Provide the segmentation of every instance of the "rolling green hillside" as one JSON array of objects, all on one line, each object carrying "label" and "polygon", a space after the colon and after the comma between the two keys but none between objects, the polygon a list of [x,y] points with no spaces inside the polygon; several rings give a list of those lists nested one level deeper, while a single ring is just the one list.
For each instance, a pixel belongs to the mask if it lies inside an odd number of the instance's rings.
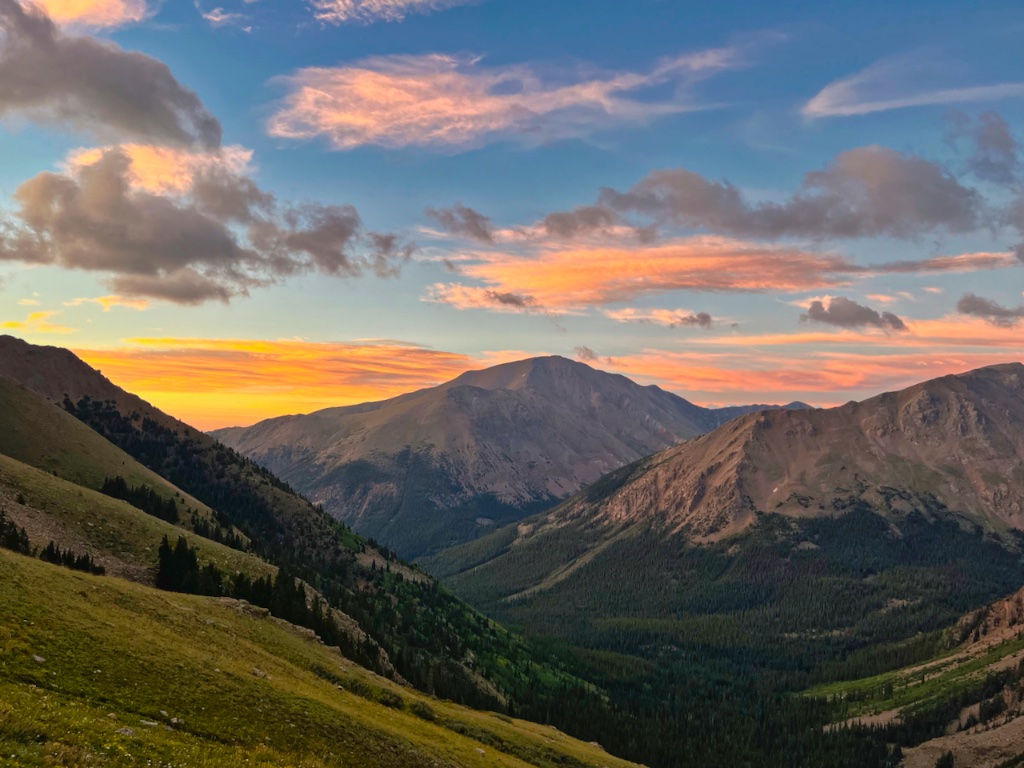
[{"label": "rolling green hillside", "polygon": [[203,562],[212,563],[229,574],[242,573],[255,578],[276,572],[275,568],[255,556],[194,535],[179,527],[142,512],[129,504],[47,473],[0,454],[0,505],[13,522],[26,529],[33,544],[41,548],[52,540],[61,547],[89,554],[112,574],[151,584],[156,571],[158,546],[164,536],[174,540],[180,535],[188,535]]},{"label": "rolling green hillside", "polygon": [[[169,563],[165,582],[173,589],[257,598],[275,614],[336,638],[350,658],[394,680],[407,681],[426,693],[469,705],[554,723],[576,732],[597,733],[585,716],[568,704],[582,702],[611,718],[611,707],[601,690],[577,677],[570,663],[541,650],[478,613],[420,571],[401,562],[394,554],[353,534],[267,472],[211,439],[120,390],[65,350],[0,343],[0,372],[20,375],[32,389],[11,388],[25,403],[19,412],[52,421],[52,428],[31,433],[12,416],[12,425],[22,430],[9,449],[40,464],[41,472],[7,459],[1,464],[11,520],[31,531],[31,543],[37,550],[55,540],[61,549],[92,555],[116,572],[152,583],[155,559]],[[213,517],[227,529],[242,531],[245,553],[193,537],[175,547],[180,531],[124,504],[63,480],[65,474],[91,484],[113,471],[123,472],[130,484],[156,482],[151,472],[162,477],[170,494],[178,487],[213,510]],[[261,573],[286,575],[264,585],[252,583]],[[327,626],[322,598],[338,626]],[[293,578],[300,579],[306,591],[295,594]]]},{"label": "rolling green hillside", "polygon": [[370,674],[302,632],[238,601],[166,593],[117,579],[76,573],[0,550],[0,712],[0,763],[21,766],[198,766],[218,768],[253,764],[288,767],[354,766],[407,768],[411,766],[537,766],[541,768],[624,768],[628,765],[596,747],[573,740],[553,729],[438,701]]}]

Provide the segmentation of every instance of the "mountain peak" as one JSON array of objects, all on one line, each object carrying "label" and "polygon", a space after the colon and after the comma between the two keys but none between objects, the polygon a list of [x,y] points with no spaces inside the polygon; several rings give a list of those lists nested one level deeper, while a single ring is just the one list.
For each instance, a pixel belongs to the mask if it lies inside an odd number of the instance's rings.
[{"label": "mountain peak", "polygon": [[504,522],[515,520],[558,502],[605,473],[710,430],[746,409],[740,408],[721,412],[702,408],[657,387],[642,386],[621,375],[604,372],[564,357],[550,356],[514,361],[466,373],[444,384],[377,403],[325,410],[309,415],[269,420],[249,428],[218,431],[216,437],[271,469],[340,518],[405,555],[415,556],[443,545],[475,537]]},{"label": "mountain peak", "polygon": [[447,386],[460,386],[467,385],[489,390],[504,389],[514,390],[536,385],[553,377],[583,377],[595,374],[613,375],[595,369],[588,365],[560,356],[542,356],[499,364],[483,369],[465,372],[450,382]]}]

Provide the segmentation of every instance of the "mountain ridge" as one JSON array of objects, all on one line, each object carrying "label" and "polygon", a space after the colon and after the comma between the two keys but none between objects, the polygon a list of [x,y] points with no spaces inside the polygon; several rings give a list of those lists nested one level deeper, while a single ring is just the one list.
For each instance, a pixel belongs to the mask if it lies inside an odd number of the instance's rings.
[{"label": "mountain ridge", "polygon": [[555,356],[521,360],[463,374],[444,384],[382,401],[322,410],[311,414],[270,419],[249,427],[213,431],[217,438],[275,472],[360,532],[378,539],[407,556],[417,556],[463,540],[553,504],[606,473],[656,451],[711,430],[748,408],[706,409],[655,386],[641,386],[623,376],[600,371],[582,363]]},{"label": "mountain ridge", "polygon": [[1020,555],[1024,549],[1024,364],[1010,363],[942,378],[833,409],[757,412],[732,421],[717,430],[607,475],[560,505],[422,561],[423,565],[473,604],[506,621],[587,644],[621,643],[620,633],[630,627],[643,654],[667,644],[684,645],[713,625],[717,637],[727,628],[756,654],[770,643],[778,644],[766,664],[798,652],[798,637],[832,637],[835,648],[855,649],[872,638],[931,631],[970,609],[1024,584]]}]

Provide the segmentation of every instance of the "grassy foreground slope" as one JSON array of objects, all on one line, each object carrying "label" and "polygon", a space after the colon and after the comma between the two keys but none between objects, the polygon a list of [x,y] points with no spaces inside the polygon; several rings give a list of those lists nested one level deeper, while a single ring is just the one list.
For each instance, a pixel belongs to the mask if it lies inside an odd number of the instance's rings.
[{"label": "grassy foreground slope", "polygon": [[551,766],[624,768],[630,764],[551,729],[434,700],[369,673],[304,632],[237,601],[166,593],[119,579],[81,574],[0,550],[0,722],[0,763],[28,766],[139,765],[224,767],[256,764],[271,766]]},{"label": "grassy foreground slope", "polygon": [[[11,421],[24,435],[8,447],[27,463],[37,462],[42,473],[9,470],[8,517],[26,530],[36,551],[47,545],[57,531],[70,537],[56,544],[77,554],[110,555],[135,571],[108,571],[154,584],[154,553],[165,533],[173,544],[180,532],[79,486],[61,486],[68,467],[83,465],[97,477],[110,476],[107,468],[93,466],[93,457],[116,456],[123,466],[144,467],[208,506],[219,529],[240,532],[245,553],[214,547],[197,525],[188,542],[198,550],[198,567],[220,569],[219,587],[209,590],[171,564],[161,585],[186,592],[243,597],[296,624],[312,628],[344,649],[346,657],[392,680],[408,682],[428,695],[555,725],[590,740],[604,737],[587,713],[594,710],[617,717],[603,692],[580,678],[566,661],[493,623],[421,572],[399,561],[394,554],[358,536],[267,472],[209,437],[122,390],[66,350],[34,346],[0,336],[0,371],[31,390],[10,389],[29,401],[20,413],[52,422],[55,428],[35,433],[15,416]],[[247,584],[235,574],[253,575],[252,563],[258,568],[286,573],[290,579],[276,579],[272,594]],[[319,594],[338,625],[336,631],[316,617]],[[297,598],[293,578],[305,583],[305,600]],[[45,458],[58,455],[57,478]],[[176,555],[160,562],[185,563]],[[62,500],[49,499],[59,486]],[[24,446],[38,445],[31,456]]]}]

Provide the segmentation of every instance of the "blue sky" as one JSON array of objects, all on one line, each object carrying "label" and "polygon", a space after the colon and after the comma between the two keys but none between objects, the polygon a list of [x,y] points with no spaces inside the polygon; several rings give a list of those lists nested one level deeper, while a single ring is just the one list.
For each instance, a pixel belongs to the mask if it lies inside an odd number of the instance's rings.
[{"label": "blue sky", "polygon": [[[28,15],[53,18],[52,31],[68,58],[49,63],[17,25],[10,0],[1,0],[0,72],[31,56],[42,75],[0,94],[1,323],[30,341],[71,346],[124,384],[205,427],[391,395],[482,365],[532,354],[562,354],[661,385],[703,404],[801,399],[828,405],[953,371],[1019,357],[1022,229],[1017,136],[1024,106],[1024,67],[1018,54],[1024,11],[1011,2],[777,3],[588,2],[369,0],[148,4],[142,0],[47,0]],[[243,215],[228,214],[196,190],[216,170],[220,196],[255,190]],[[121,180],[132,231],[87,203]],[[156,234],[147,222],[169,206],[181,220]],[[128,50],[170,67],[166,75],[130,64]],[[189,119],[219,121],[223,138],[212,142]],[[88,63],[109,54],[123,81]],[[55,191],[55,179],[74,190],[74,200]],[[78,45],[99,40],[105,53]]]}]

